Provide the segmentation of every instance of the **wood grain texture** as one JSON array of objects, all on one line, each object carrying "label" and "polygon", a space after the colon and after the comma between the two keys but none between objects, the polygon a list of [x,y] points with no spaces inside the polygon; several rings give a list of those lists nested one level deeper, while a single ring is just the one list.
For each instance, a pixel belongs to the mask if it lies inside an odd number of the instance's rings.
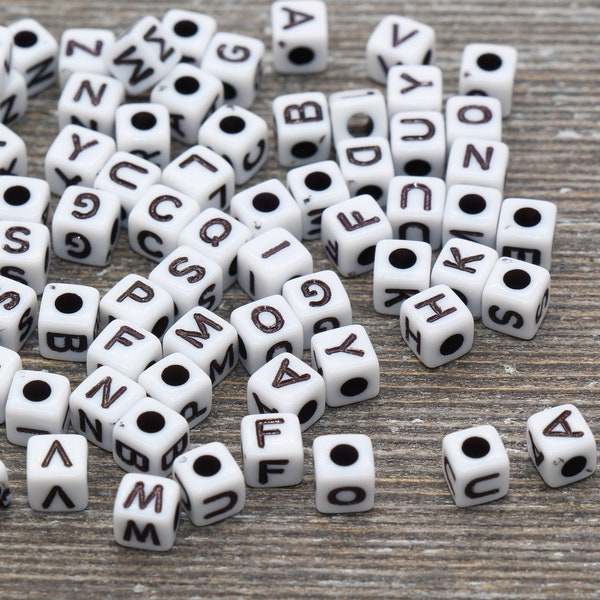
[{"label": "wood grain texture", "polygon": [[[597,71],[599,6],[592,0],[568,4],[561,0],[481,1],[438,0],[407,3],[328,1],[330,20],[330,68],[320,76],[294,77],[274,74],[268,61],[265,79],[254,109],[270,122],[270,101],[279,94],[311,89],[331,91],[372,86],[366,75],[364,49],[369,33],[385,13],[400,13],[433,25],[438,37],[435,63],[443,68],[445,96],[455,93],[462,47],[475,40],[511,44],[520,50],[513,114],[504,123],[504,137],[511,150],[506,195],[549,199],[559,206],[549,312],[536,338],[527,342],[491,332],[477,322],[475,347],[466,357],[433,371],[420,365],[401,341],[397,319],[376,315],[371,306],[371,275],[346,281],[356,321],[366,326],[381,361],[382,389],[377,399],[329,411],[305,434],[306,476],[303,485],[281,490],[248,490],[247,507],[238,516],[207,528],[196,528],[184,517],[174,549],[164,555],[120,548],[112,539],[112,501],[122,473],[107,453],[90,446],[90,508],[71,515],[33,513],[26,502],[25,451],[8,443],[3,428],[0,432],[0,456],[10,470],[14,500],[0,516],[0,589],[3,598],[206,598],[210,597],[417,598],[495,598],[596,597],[600,592],[598,526],[600,519],[600,479],[597,475],[570,487],[554,490],[544,486],[527,455],[524,431],[527,417],[541,408],[570,401],[578,405],[595,432],[600,434],[600,406],[598,274],[600,170],[598,164],[600,79]],[[324,516],[315,511],[311,445],[316,435],[345,432],[365,433],[373,439],[377,472],[376,508],[367,514]],[[511,493],[500,502],[464,510],[455,508],[442,477],[440,454],[442,436],[455,429],[487,422],[497,427],[510,454]],[[6,24],[27,15],[38,19],[58,38],[65,27],[107,27],[118,33],[145,14],[160,16],[172,4],[141,0],[62,1],[33,0],[4,5],[1,17]],[[215,389],[213,413],[192,434],[193,444],[222,440],[240,461],[239,422],[245,411],[246,373],[239,367]],[[31,100],[27,116],[14,127],[28,144],[31,176],[43,176],[44,155],[57,131],[57,87]],[[73,281],[96,286],[103,293],[126,273],[148,274],[153,264],[131,252],[122,234],[110,269],[78,267],[53,258],[49,281]],[[259,36],[269,45],[269,3],[244,0],[207,0],[177,5],[215,15],[220,29]],[[84,366],[40,359],[35,334],[22,350],[24,367],[66,374],[74,387],[84,378]],[[228,293],[218,312],[223,317],[248,300],[236,286]],[[272,154],[268,164],[251,183],[285,175]],[[317,269],[330,267],[319,244],[310,243]]]}]

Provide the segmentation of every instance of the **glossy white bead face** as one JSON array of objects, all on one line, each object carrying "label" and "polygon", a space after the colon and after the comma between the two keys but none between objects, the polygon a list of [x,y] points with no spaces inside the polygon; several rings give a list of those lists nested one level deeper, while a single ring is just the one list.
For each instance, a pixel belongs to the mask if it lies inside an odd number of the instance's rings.
[{"label": "glossy white bead face", "polygon": [[34,330],[38,315],[37,295],[34,289],[8,277],[0,276],[0,294],[9,301],[2,302],[0,309],[0,346],[18,352]]},{"label": "glossy white bead face", "polygon": [[502,141],[502,107],[498,98],[477,96],[452,96],[447,100],[445,109],[447,146],[449,149],[455,140],[462,137],[473,138],[478,138],[497,141]]},{"label": "glossy white bead face", "polygon": [[0,95],[0,122],[6,126],[11,127],[24,116],[27,110],[29,103],[25,78],[20,72],[12,68],[6,79],[6,82]]},{"label": "glossy white bead face", "polygon": [[170,9],[164,15],[161,21],[164,28],[169,34],[170,41],[181,51],[182,63],[200,64],[203,55],[210,40],[217,30],[217,22],[212,16],[200,12],[180,9]]},{"label": "glossy white bead face", "polygon": [[509,489],[509,459],[503,443],[496,429],[488,424],[453,432],[445,436],[442,445],[443,474],[457,506],[466,507],[494,501],[505,496]]},{"label": "glossy white bead face", "polygon": [[294,413],[272,413],[267,415],[248,415],[242,418],[241,425],[241,441],[246,484],[251,487],[284,487],[300,484],[303,478],[304,470],[304,456],[301,430],[298,418]]},{"label": "glossy white bead face", "polygon": [[442,107],[442,92],[443,84],[441,68],[431,65],[393,65],[387,73],[386,92],[387,110],[390,118],[397,113],[416,110],[441,111]]},{"label": "glossy white bead face", "polygon": [[8,392],[13,378],[17,371],[22,370],[22,364],[20,356],[17,352],[2,345],[0,348],[0,370],[4,376],[0,380],[0,423],[4,423],[5,419],[5,408]]},{"label": "glossy white bead face", "polygon": [[0,175],[0,220],[10,220],[26,222],[35,222],[47,225],[50,201],[50,190],[48,184],[45,180],[31,177]]},{"label": "glossy white bead face", "polygon": [[596,443],[592,432],[578,408],[571,404],[565,404],[540,411],[530,416],[527,422],[527,448],[530,457],[544,481],[551,487],[560,487],[583,479],[592,475],[596,468],[597,456]]},{"label": "glossy white bead face", "polygon": [[6,175],[27,176],[28,163],[27,150],[24,141],[17,134],[13,132],[6,126],[2,124],[0,127],[0,142],[2,142],[0,149],[0,175]]},{"label": "glossy white bead face", "polygon": [[313,445],[316,508],[321,513],[344,513],[369,511],[373,508],[375,495],[375,468],[371,441],[367,436],[360,434],[334,434],[315,437]]}]

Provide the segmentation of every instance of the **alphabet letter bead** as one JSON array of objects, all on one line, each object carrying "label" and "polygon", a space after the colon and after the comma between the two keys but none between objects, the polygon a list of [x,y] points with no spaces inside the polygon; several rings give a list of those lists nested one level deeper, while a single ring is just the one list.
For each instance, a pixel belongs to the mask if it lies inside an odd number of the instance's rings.
[{"label": "alphabet letter bead", "polygon": [[37,321],[38,313],[37,294],[32,288],[11,278],[0,275],[0,346],[15,352],[19,351],[29,336],[34,330]]},{"label": "alphabet letter bead", "polygon": [[235,175],[235,183],[240,186],[245,183],[259,171],[267,160],[268,152],[268,127],[266,121],[258,115],[240,106],[228,105],[222,105],[201,125],[198,135],[198,143],[208,146],[221,156],[232,165]]},{"label": "alphabet letter bead", "polygon": [[29,103],[27,93],[26,81],[23,75],[15,69],[11,69],[7,77],[5,85],[0,92],[0,122],[8,127],[12,127],[26,112]]},{"label": "alphabet letter bead", "polygon": [[366,50],[367,58],[367,72],[372,79],[381,84],[385,84],[388,71],[393,65],[400,64],[417,65],[430,63],[435,49],[435,33],[434,29],[423,23],[399,15],[386,15],[378,24],[369,37]]},{"label": "alphabet letter bead", "polygon": [[6,467],[2,461],[0,461],[0,509],[4,509],[9,505],[12,498],[12,492],[9,486],[9,480],[8,471]]},{"label": "alphabet letter bead", "polygon": [[505,496],[509,489],[509,459],[499,434],[493,426],[483,425],[453,432],[445,436],[442,443],[443,473],[455,503],[460,507],[466,507],[494,501]]},{"label": "alphabet letter bead", "polygon": [[26,147],[22,138],[12,131],[5,124],[0,124],[0,175],[27,176],[28,161]]},{"label": "alphabet letter bead", "polygon": [[181,496],[179,484],[169,479],[150,475],[129,473],[122,478],[115,499],[113,514],[113,528],[115,540],[122,546],[153,551],[169,551],[173,546],[179,524],[179,507]]},{"label": "alphabet letter bead", "polygon": [[304,471],[304,457],[301,428],[298,418],[294,413],[271,413],[267,415],[246,415],[241,422],[241,441],[243,456],[244,474],[247,485],[251,487],[281,487],[297,485],[302,482]]},{"label": "alphabet letter bead", "polygon": [[253,299],[261,298],[275,294],[280,294],[285,282],[295,277],[313,273],[313,260],[310,252],[292,233],[281,227],[271,229],[247,242],[238,250],[238,282],[241,288]]},{"label": "alphabet letter bead", "polygon": [[0,175],[0,220],[7,220],[27,222],[34,222],[47,224],[50,201],[50,190],[48,184],[45,180],[31,177]]},{"label": "alphabet letter bead", "polygon": [[321,418],[325,410],[325,397],[326,393],[324,380],[317,372],[299,358],[289,353],[282,353],[272,359],[251,375],[247,385],[247,404],[249,414],[292,413],[298,416],[302,432],[307,429]]},{"label": "alphabet letter bead", "polygon": [[314,335],[311,341],[311,348],[312,366],[324,377],[326,388],[326,401],[328,406],[335,407],[342,406],[372,398],[378,395],[380,386],[380,372],[378,359],[366,330],[360,325],[351,325],[319,333]]},{"label": "alphabet letter bead", "polygon": [[319,436],[314,439],[313,449],[316,509],[322,513],[346,513],[367,511],[373,509],[375,490],[375,472],[374,459],[371,441],[365,434],[333,434]]},{"label": "alphabet letter bead", "polygon": [[56,434],[65,433],[69,425],[69,414],[68,405],[70,393],[70,384],[67,378],[58,374],[28,370],[21,370],[15,373],[8,393],[5,410],[6,426],[6,434],[8,441],[15,445],[26,446],[30,437],[34,435],[45,434]]},{"label": "alphabet letter bead", "polygon": [[376,243],[382,239],[392,238],[392,228],[382,209],[371,196],[364,194],[336,204],[328,208],[323,212],[321,238],[326,253],[340,274],[345,277],[352,277],[370,271],[373,267]]},{"label": "alphabet letter bead", "polygon": [[327,7],[325,2],[320,0],[297,1],[279,0],[271,4],[272,47],[274,68],[277,73],[296,74],[304,74],[317,73],[325,70],[327,65],[328,47],[328,28]]},{"label": "alphabet letter bead", "polygon": [[99,299],[99,292],[95,287],[62,283],[50,283],[44,289],[39,309],[38,330],[39,353],[45,358],[81,362],[85,362],[89,346],[95,337],[97,322]]},{"label": "alphabet letter bead", "polygon": [[0,26],[0,89],[4,90],[7,84],[11,71],[16,70],[11,68],[11,60],[14,42],[12,33],[6,26]]},{"label": "alphabet letter bead", "polygon": [[431,111],[442,111],[442,90],[443,84],[441,68],[430,65],[395,65],[389,69],[387,76],[386,91],[387,110],[390,118],[399,112],[420,110]]},{"label": "alphabet letter bead", "polygon": [[238,345],[237,332],[232,325],[214,313],[202,307],[196,307],[182,315],[165,334],[163,341],[164,356],[177,352],[181,352],[187,356],[206,373],[209,375],[214,386],[230,373],[238,362]]},{"label": "alphabet letter bead", "polygon": [[317,161],[328,160],[331,149],[331,127],[326,96],[320,92],[305,92],[278,96],[273,100],[272,107],[276,133],[277,155],[280,165],[287,167],[293,167]]},{"label": "alphabet letter bead", "polygon": [[445,284],[439,284],[418,293],[406,300],[400,307],[400,321],[402,338],[424,365],[430,368],[438,367],[466,354],[472,347],[474,335],[474,324],[473,315],[455,292]]},{"label": "alphabet letter bead", "polygon": [[76,432],[86,437],[90,442],[107,451],[112,452],[113,444],[113,432],[116,422],[136,403],[147,396],[144,388],[133,380],[111,367],[103,366],[90,373],[72,392],[69,401],[69,406],[71,425]]},{"label": "alphabet letter bead", "polygon": [[[0,379],[0,423],[4,423],[5,419],[5,408],[8,392],[13,378],[17,371],[22,370],[22,363],[19,354],[15,351],[0,345],[0,371],[4,375]],[[0,490],[0,508],[2,505],[2,490]],[[3,480],[0,472],[0,482]],[[2,465],[1,460],[0,465]]]},{"label": "alphabet letter bead", "polygon": [[570,484],[590,476],[596,470],[597,454],[595,439],[587,423],[578,408],[571,404],[565,404],[540,411],[530,416],[527,422],[527,446],[529,455],[540,475],[548,486],[555,488]]},{"label": "alphabet letter bead", "polygon": [[176,459],[173,469],[173,478],[180,486],[183,506],[191,522],[197,526],[209,525],[235,515],[243,509],[245,502],[245,482],[243,473],[228,449],[221,442],[212,442],[201,446],[187,452]]},{"label": "alphabet letter bead", "polygon": [[190,63],[199,64],[210,40],[217,30],[217,24],[215,19],[209,15],[194,11],[178,9],[170,9],[164,15],[161,22],[164,28],[169,34],[171,43],[180,50],[182,63]]},{"label": "alphabet letter bead", "polygon": [[187,420],[174,410],[152,398],[146,397],[133,405],[117,422],[113,431],[113,457],[117,465],[128,472],[145,473],[166,477],[170,474],[175,459],[186,450],[189,442],[189,430]]},{"label": "alphabet letter bead", "polygon": [[46,434],[31,437],[27,444],[27,495],[29,504],[33,510],[48,512],[71,512],[84,510],[88,504],[88,448],[86,438],[76,434],[64,434],[60,435]]},{"label": "alphabet letter bead", "polygon": [[237,331],[240,361],[249,373],[253,373],[274,357],[283,352],[289,352],[299,357],[302,355],[303,335],[302,324],[289,305],[281,295],[273,295],[242,306],[231,312],[230,321]]},{"label": "alphabet letter bead", "polygon": [[473,138],[478,138],[497,141],[502,141],[502,107],[498,98],[477,96],[453,96],[446,101],[446,131],[447,145],[449,149],[455,140],[462,137]]},{"label": "alphabet letter bead", "polygon": [[550,273],[542,267],[511,258],[502,257],[495,264],[484,287],[482,295],[482,323],[489,328],[522,339],[532,339],[535,335],[544,318],[548,308],[550,293]]},{"label": "alphabet letter bead", "polygon": [[517,65],[517,50],[510,46],[495,44],[477,44],[468,44],[464,49],[461,61],[459,80],[459,91],[460,95],[479,96],[491,96],[499,99],[502,106],[502,116],[507,117],[512,109],[512,97]]},{"label": "alphabet letter bead", "polygon": [[502,203],[499,213],[496,247],[500,255],[507,256],[539,265],[550,271],[557,209],[555,204],[549,201],[521,198],[506,198]]},{"label": "alphabet letter bead", "polygon": [[188,357],[180,353],[174,353],[166,356],[140,374],[138,381],[152,397],[182,415],[186,420],[190,429],[196,426],[208,417],[212,406],[212,383],[210,377]]},{"label": "alphabet letter bead", "polygon": [[330,270],[325,270],[288,280],[283,286],[282,294],[302,324],[304,335],[303,349],[309,349],[313,335],[317,333],[342,326],[350,325],[352,321],[352,309],[348,295],[342,282],[336,273]]}]

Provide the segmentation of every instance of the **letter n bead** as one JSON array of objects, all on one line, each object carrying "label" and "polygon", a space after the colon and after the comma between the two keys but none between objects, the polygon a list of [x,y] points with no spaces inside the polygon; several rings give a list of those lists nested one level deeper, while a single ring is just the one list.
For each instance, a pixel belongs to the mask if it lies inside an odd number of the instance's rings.
[{"label": "letter n bead", "polygon": [[313,445],[316,509],[322,513],[346,513],[367,511],[373,509],[375,490],[375,469],[372,445],[369,437],[361,434],[334,434],[315,437]]},{"label": "letter n bead", "polygon": [[492,425],[484,425],[453,432],[445,436],[442,444],[443,466],[443,473],[456,505],[460,507],[466,507],[493,501],[505,496],[509,489],[509,458],[499,434]]},{"label": "letter n bead", "polygon": [[596,470],[597,454],[595,439],[586,421],[578,409],[573,404],[565,404],[541,411],[530,416],[527,422],[527,446],[529,455],[540,475],[547,485],[554,488],[570,484],[590,476]]}]

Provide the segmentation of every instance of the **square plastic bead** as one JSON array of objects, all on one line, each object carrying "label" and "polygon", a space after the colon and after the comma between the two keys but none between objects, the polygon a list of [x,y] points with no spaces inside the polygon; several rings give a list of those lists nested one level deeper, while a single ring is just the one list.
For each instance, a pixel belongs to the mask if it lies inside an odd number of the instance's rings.
[{"label": "square plastic bead", "polygon": [[8,75],[6,82],[0,93],[0,122],[6,126],[11,127],[24,116],[27,110],[29,103],[27,92],[26,81],[23,75],[15,69],[12,69]]},{"label": "square plastic bead", "polygon": [[390,118],[399,112],[420,110],[429,111],[442,111],[442,95],[443,85],[442,72],[440,68],[432,65],[406,65],[402,64],[392,66],[387,73],[386,92],[387,111]]},{"label": "square plastic bead", "polygon": [[9,484],[9,476],[8,471],[4,463],[0,460],[0,510],[8,507],[12,498],[12,491]]},{"label": "square plastic bead", "polygon": [[446,120],[446,133],[447,145],[449,149],[455,140],[462,137],[473,138],[478,138],[496,141],[502,141],[502,107],[499,99],[491,97],[453,96],[447,100],[445,112]]},{"label": "square plastic bead", "polygon": [[[17,371],[22,370],[22,362],[20,356],[16,351],[6,347],[0,344],[0,371],[4,374],[0,381],[0,423],[5,423],[5,408],[8,392],[13,378]],[[2,492],[0,492],[0,499],[2,496]]]},{"label": "square plastic bead", "polygon": [[443,473],[456,505],[460,507],[466,507],[494,501],[507,495],[509,488],[509,459],[503,443],[496,429],[490,425],[483,425],[452,432],[444,437],[442,445]]},{"label": "square plastic bead", "polygon": [[161,22],[164,29],[169,33],[170,41],[181,52],[181,62],[186,63],[200,64],[202,58],[210,40],[217,30],[217,22],[212,16],[196,11],[175,8],[167,11],[162,18]]},{"label": "square plastic bead", "polygon": [[6,348],[16,352],[20,350],[24,343],[33,332],[38,321],[38,307],[36,291],[27,285],[10,277],[0,275],[0,348]]},{"label": "square plastic bead", "polygon": [[47,181],[38,178],[0,175],[0,220],[5,220],[42,223],[47,225],[50,202],[50,190]]},{"label": "square plastic bead", "polygon": [[7,83],[11,70],[11,62],[13,46],[13,34],[8,28],[2,25],[0,28],[0,65],[3,65],[0,69],[0,89],[4,89]]},{"label": "square plastic bead", "polygon": [[0,124],[0,175],[27,176],[28,162],[27,151],[24,140],[4,124]]}]

